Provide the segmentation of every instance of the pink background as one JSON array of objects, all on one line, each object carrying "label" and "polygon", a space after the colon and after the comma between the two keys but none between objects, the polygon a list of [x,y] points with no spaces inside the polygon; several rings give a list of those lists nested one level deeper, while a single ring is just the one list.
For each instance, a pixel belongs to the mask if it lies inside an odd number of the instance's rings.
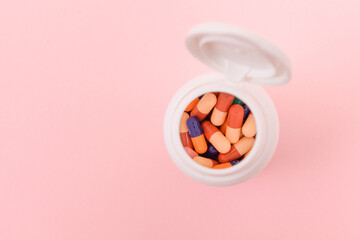
[{"label": "pink background", "polygon": [[[83,0],[19,0],[2,1],[0,5],[0,240],[157,239],[359,239],[360,203],[360,127],[359,94],[360,68],[360,1],[327,0],[219,1],[199,0],[179,1],[159,0],[155,1]],[[210,70],[192,57],[185,48],[184,39],[187,31],[194,25],[206,21],[219,21],[237,24],[269,38],[288,54],[293,64],[293,79],[286,86],[266,88],[278,108],[281,126],[280,142],[274,158],[263,172],[244,184],[222,188],[207,186],[191,180],[176,168],[165,149],[162,133],[163,118],[168,103],[175,92],[187,81]]]}]

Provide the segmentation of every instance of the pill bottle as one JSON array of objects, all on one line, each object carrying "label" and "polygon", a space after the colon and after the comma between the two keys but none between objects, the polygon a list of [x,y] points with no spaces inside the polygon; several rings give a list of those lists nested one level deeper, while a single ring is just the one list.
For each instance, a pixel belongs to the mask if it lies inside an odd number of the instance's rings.
[{"label": "pill bottle", "polygon": [[[271,159],[277,146],[279,134],[279,122],[276,109],[271,99],[260,85],[279,85],[287,83],[291,76],[291,68],[289,60],[282,51],[266,40],[252,33],[231,25],[214,23],[208,23],[196,26],[189,31],[186,40],[186,47],[193,56],[216,71],[199,76],[186,83],[174,96],[169,104],[165,117],[164,126],[164,136],[167,149],[176,166],[186,174],[197,181],[210,185],[222,186],[238,184],[252,177],[261,171]],[[257,129],[256,140],[252,149],[246,157],[237,164],[229,168],[223,169],[212,169],[201,166],[188,156],[182,145],[179,133],[180,120],[185,108],[193,99],[209,92],[225,92],[233,95],[240,99],[249,107],[255,118]]]}]

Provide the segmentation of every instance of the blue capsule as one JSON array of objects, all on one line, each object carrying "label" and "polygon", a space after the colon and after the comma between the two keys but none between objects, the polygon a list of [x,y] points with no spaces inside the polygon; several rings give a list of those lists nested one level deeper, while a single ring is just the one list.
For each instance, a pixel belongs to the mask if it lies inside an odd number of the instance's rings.
[{"label": "blue capsule", "polygon": [[214,146],[210,143],[208,143],[208,148],[206,152],[203,156],[214,160],[218,160],[217,159],[219,153]]},{"label": "blue capsule", "polygon": [[243,106],[244,111],[243,124],[245,122],[248,117],[250,113],[250,111],[249,107],[245,104]]}]

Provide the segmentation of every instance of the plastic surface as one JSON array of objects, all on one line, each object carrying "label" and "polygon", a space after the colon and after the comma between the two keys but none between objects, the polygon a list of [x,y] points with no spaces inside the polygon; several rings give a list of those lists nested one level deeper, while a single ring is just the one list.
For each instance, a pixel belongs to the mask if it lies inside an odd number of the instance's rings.
[{"label": "plastic surface", "polygon": [[[174,162],[185,174],[198,181],[206,184],[219,186],[236,184],[244,181],[252,177],[263,169],[271,159],[276,149],[279,133],[279,120],[274,104],[263,88],[253,83],[268,85],[285,84],[290,78],[290,64],[284,54],[274,46],[263,39],[243,30],[232,26],[220,24],[204,24],[193,28],[187,37],[186,44],[190,52],[198,59],[219,72],[205,74],[188,82],[175,94],[168,107],[164,123],[164,138],[169,153]],[[256,139],[253,147],[247,156],[237,164],[229,168],[219,169],[206,168],[198,164],[187,155],[181,143],[179,131],[181,117],[188,104],[198,97],[209,92],[225,92],[231,94],[240,99],[248,106],[254,116],[257,128]]]},{"label": "plastic surface", "polygon": [[[166,146],[171,157],[175,163],[185,174],[198,181],[207,184],[220,186],[237,184],[250,178],[263,169],[270,160],[274,153],[277,144],[279,132],[279,125],[277,113],[272,101],[268,95],[261,87],[251,84],[241,83],[234,83],[225,79],[221,74],[215,73],[208,73],[190,81],[181,88],[175,95],[171,101],[167,110],[164,123],[164,134]],[[233,167],[222,170],[206,168],[193,161],[186,153],[181,143],[179,132],[179,124],[182,113],[188,104],[196,97],[208,92],[215,92],[217,91],[230,93],[243,100],[248,105],[255,117],[258,131],[254,145],[247,157]]]},{"label": "plastic surface", "polygon": [[237,82],[241,81],[255,83],[263,85],[279,85],[288,82],[290,78],[290,62],[286,56],[279,49],[269,42],[262,38],[254,34],[236,27],[229,25],[214,23],[209,23],[196,26],[189,31],[186,41],[186,45],[189,51],[198,59],[215,70],[224,74],[229,80]]}]

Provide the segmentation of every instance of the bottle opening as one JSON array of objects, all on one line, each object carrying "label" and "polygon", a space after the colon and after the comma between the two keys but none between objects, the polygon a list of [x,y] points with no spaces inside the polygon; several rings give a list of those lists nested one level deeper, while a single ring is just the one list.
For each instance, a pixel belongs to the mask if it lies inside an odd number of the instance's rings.
[{"label": "bottle opening", "polygon": [[182,144],[189,157],[204,167],[216,169],[223,169],[231,167],[242,161],[250,152],[255,142],[256,136],[256,123],[253,115],[249,107],[240,99],[231,94],[223,92],[209,92],[194,99],[184,110],[180,122],[180,136]]}]

